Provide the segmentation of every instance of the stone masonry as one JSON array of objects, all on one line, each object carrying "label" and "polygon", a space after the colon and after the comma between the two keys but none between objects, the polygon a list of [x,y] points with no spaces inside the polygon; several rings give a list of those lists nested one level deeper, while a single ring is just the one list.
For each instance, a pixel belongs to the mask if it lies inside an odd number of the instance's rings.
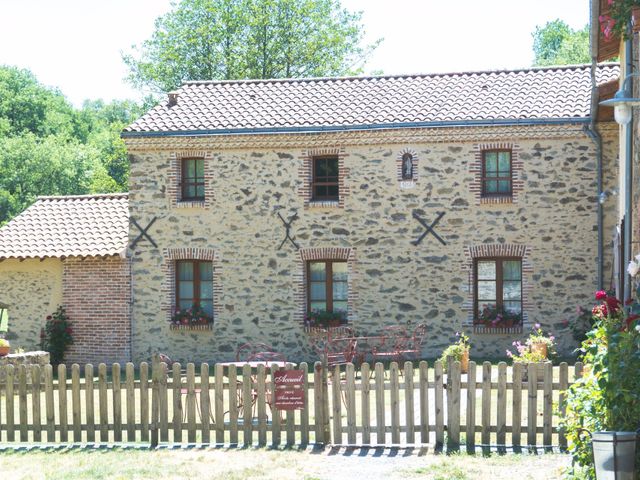
[{"label": "stone masonry", "polygon": [[[469,303],[473,301],[468,253],[480,249],[526,251],[526,323],[522,334],[471,334],[474,358],[506,358],[504,352],[515,339],[523,339],[535,321],[557,336],[561,353],[569,354],[575,346],[564,321],[572,319],[577,305],[589,306],[596,284],[596,163],[594,143],[576,126],[556,126],[552,128],[518,127],[450,129],[359,134],[316,134],[191,138],[127,141],[131,157],[130,215],[144,226],[154,217],[158,218],[149,232],[159,248],[142,239],[130,253],[133,283],[132,356],[134,361],[148,360],[153,352],[163,352],[180,361],[217,361],[233,359],[237,346],[248,341],[263,341],[296,360],[315,359],[299,313],[305,309],[304,256],[319,249],[334,250],[349,260],[349,322],[359,335],[375,335],[384,325],[428,323],[428,335],[422,355],[435,358],[459,330],[472,331]],[[214,258],[215,310],[214,329],[198,331],[170,331],[166,310],[167,294],[168,249],[201,249]],[[477,196],[477,154],[479,146],[493,143],[517,145],[518,168],[514,170],[517,201],[506,203],[481,203]],[[308,170],[308,152],[325,148],[341,153],[341,191],[348,192],[337,205],[308,206],[308,178],[299,174]],[[173,166],[176,158],[193,151],[200,151],[207,164],[207,190],[215,197],[207,204],[176,208]],[[615,130],[603,125],[606,189],[615,183]],[[407,186],[398,180],[398,157],[408,150],[415,155],[418,181]],[[413,217],[414,212],[430,224],[440,211],[446,213],[435,229],[447,244],[443,246],[430,234],[416,247],[412,243],[424,230]],[[288,242],[278,249],[286,233],[277,212],[286,219],[297,213],[291,232],[301,251]],[[614,202],[605,203],[607,240],[615,223]],[[606,243],[605,281],[609,280],[611,268],[610,243]],[[131,229],[130,240],[139,233]]]}]

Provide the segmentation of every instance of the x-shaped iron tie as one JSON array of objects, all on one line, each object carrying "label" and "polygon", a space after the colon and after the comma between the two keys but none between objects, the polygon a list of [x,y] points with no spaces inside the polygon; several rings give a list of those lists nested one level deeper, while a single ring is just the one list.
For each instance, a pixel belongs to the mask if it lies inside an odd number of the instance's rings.
[{"label": "x-shaped iron tie", "polygon": [[290,217],[288,222],[283,218],[279,211],[277,214],[283,223],[285,227],[286,231],[286,236],[282,241],[278,249],[279,251],[283,246],[288,239],[298,251],[299,250],[299,246],[290,235],[291,226],[294,221],[298,218],[298,214],[296,213],[291,217]]},{"label": "x-shaped iron tie", "polygon": [[435,220],[429,225],[421,218],[419,217],[417,213],[413,212],[412,215],[425,229],[425,230],[417,240],[410,242],[415,246],[419,245],[426,236],[430,233],[438,240],[444,245],[447,243],[435,232],[434,228],[445,214],[447,212],[440,212]]},{"label": "x-shaped iron tie", "polygon": [[156,220],[158,218],[154,217],[145,228],[142,228],[136,221],[132,216],[131,221],[138,229],[141,233],[132,241],[130,247],[132,251],[140,239],[141,240],[144,236],[155,248],[159,248],[157,245],[147,232]]}]

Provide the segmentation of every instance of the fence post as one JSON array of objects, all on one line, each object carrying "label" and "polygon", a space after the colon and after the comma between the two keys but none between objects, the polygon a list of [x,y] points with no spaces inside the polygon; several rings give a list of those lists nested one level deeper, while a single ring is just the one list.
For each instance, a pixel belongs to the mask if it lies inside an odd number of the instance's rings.
[{"label": "fence post", "polygon": [[328,381],[328,368],[325,363],[321,363],[322,375],[322,394],[323,422],[323,426],[324,432],[323,437],[324,445],[331,444],[330,413],[329,404]]},{"label": "fence post", "polygon": [[151,439],[150,444],[151,448],[157,448],[159,441],[159,382],[160,362],[158,354],[153,354],[152,359],[152,401],[150,429],[150,435]]}]

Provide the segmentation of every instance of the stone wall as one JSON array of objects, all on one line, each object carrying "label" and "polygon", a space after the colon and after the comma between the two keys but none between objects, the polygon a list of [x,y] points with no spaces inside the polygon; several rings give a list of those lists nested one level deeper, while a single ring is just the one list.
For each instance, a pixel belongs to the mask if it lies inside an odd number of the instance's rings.
[{"label": "stone wall", "polygon": [[[304,310],[304,254],[319,249],[334,250],[349,259],[350,323],[359,335],[374,335],[387,324],[427,322],[429,329],[423,355],[434,358],[459,330],[470,331],[472,294],[468,252],[481,246],[527,252],[527,328],[535,322],[554,332],[565,355],[575,347],[564,320],[572,319],[577,305],[589,305],[596,285],[596,164],[594,143],[576,127],[555,127],[554,134],[546,138],[528,134],[527,128],[503,129],[496,134],[472,129],[457,139],[433,132],[434,141],[386,136],[370,144],[338,143],[339,136],[303,136],[264,148],[204,148],[205,138],[191,148],[203,151],[214,199],[210,205],[176,209],[168,174],[173,160],[182,156],[180,148],[132,148],[130,207],[132,217],[144,226],[157,217],[149,233],[159,248],[142,239],[131,253],[133,282],[133,361],[148,360],[153,352],[161,351],[179,360],[212,361],[232,359],[239,344],[260,340],[296,359],[314,359],[299,313]],[[217,308],[213,330],[170,331],[166,295],[168,251],[177,248],[197,248],[213,258]],[[518,196],[512,203],[482,203],[477,198],[477,148],[492,142],[510,145],[518,151]],[[306,204],[304,171],[308,150],[304,144],[306,140],[339,150],[342,160],[344,203],[334,207]],[[504,350],[526,334],[472,334],[473,356],[505,358]],[[415,153],[418,181],[407,186],[397,180],[397,158],[406,150]],[[428,235],[417,247],[412,244],[424,230],[412,214],[431,224],[441,211],[445,214],[435,228],[447,245]],[[617,142],[605,141],[607,182],[612,182]],[[286,242],[278,249],[286,234],[278,212],[286,219],[297,213],[291,232],[301,250]],[[613,201],[606,206],[610,216],[615,207]],[[615,222],[608,219],[607,230]]]},{"label": "stone wall", "polygon": [[9,326],[7,336],[13,349],[22,348],[26,350],[33,350],[39,348],[40,338],[40,330],[44,326],[46,316],[51,314],[62,302],[62,262],[58,259],[47,259],[43,261],[36,259],[29,259],[22,261],[15,259],[10,259],[0,262],[0,303],[8,304]]},{"label": "stone wall", "polygon": [[68,258],[64,260],[63,287],[64,305],[72,326],[74,342],[70,347],[64,358],[65,363],[98,363],[127,362],[131,359],[130,348],[131,329],[130,320],[130,273],[128,260],[115,256],[104,258]]},{"label": "stone wall", "polygon": [[19,369],[23,364],[26,368],[26,377],[29,384],[32,380],[32,371],[31,367],[38,364],[41,368],[41,375],[40,376],[41,384],[44,380],[44,366],[50,364],[50,356],[48,352],[40,351],[32,351],[30,352],[10,354],[0,358],[0,385],[6,380],[6,367],[11,364],[15,369],[14,378],[16,384],[19,380]]}]

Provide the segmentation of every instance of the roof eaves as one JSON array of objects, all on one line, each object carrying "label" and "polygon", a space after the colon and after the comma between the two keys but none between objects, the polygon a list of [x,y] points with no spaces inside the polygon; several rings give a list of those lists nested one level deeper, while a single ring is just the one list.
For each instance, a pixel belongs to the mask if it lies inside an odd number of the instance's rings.
[{"label": "roof eaves", "polygon": [[483,126],[523,126],[546,125],[563,125],[589,123],[591,117],[569,117],[564,118],[518,119],[489,119],[454,121],[416,122],[408,122],[384,124],[342,125],[287,127],[248,128],[233,129],[157,131],[125,131],[121,133],[121,138],[152,137],[204,136],[221,135],[254,135],[300,133],[317,133],[351,131],[361,131],[414,128],[449,128]]}]

